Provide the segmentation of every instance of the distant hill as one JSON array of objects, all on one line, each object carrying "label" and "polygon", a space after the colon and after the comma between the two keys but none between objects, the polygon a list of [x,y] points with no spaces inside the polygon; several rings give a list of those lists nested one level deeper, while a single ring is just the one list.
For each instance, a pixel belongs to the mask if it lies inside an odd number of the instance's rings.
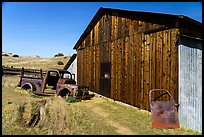
[{"label": "distant hill", "polygon": [[[16,54],[9,53],[3,52],[2,53],[2,65],[5,66],[9,66],[9,67],[13,66],[15,68],[20,68],[22,67],[27,68],[40,69],[47,70],[49,68],[63,68],[69,60],[71,56],[64,56],[54,57],[46,58],[42,58],[36,55],[37,56],[27,56],[11,57]],[[58,61],[60,61],[64,63],[64,65],[58,65]]]}]

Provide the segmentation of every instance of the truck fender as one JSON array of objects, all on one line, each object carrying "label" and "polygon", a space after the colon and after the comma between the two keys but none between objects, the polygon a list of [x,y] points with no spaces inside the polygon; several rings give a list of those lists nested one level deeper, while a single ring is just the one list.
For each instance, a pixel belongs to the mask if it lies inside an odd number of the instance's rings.
[{"label": "truck fender", "polygon": [[59,96],[64,97],[68,95],[68,96],[72,93],[66,88],[62,88],[58,90],[57,95],[61,95]]},{"label": "truck fender", "polygon": [[30,89],[32,92],[35,91],[36,91],[36,86],[32,83],[26,83],[22,85],[21,89],[25,89],[26,90]]}]

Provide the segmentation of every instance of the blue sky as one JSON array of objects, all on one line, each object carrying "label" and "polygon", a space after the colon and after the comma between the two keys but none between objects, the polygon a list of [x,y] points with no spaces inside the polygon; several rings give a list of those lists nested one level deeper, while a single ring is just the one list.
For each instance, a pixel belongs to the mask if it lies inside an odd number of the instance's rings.
[{"label": "blue sky", "polygon": [[58,53],[62,53],[65,55],[71,55],[77,52],[73,48],[75,44],[85,29],[100,7],[109,8],[115,8],[127,10],[143,11],[148,12],[156,12],[163,13],[180,15],[184,15],[196,20],[202,22],[202,2],[4,2],[2,5],[2,51],[20,55],[21,56],[31,56],[38,55],[41,57],[52,57]]}]

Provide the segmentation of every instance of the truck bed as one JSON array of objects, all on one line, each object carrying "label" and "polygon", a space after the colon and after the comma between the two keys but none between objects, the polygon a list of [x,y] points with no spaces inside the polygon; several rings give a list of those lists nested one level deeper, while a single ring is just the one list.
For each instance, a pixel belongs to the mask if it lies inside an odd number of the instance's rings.
[{"label": "truck bed", "polygon": [[42,96],[54,96],[55,94],[55,92],[47,92],[45,91],[44,93],[37,91],[36,91],[32,93],[34,93],[34,94]]},{"label": "truck bed", "polygon": [[41,86],[43,79],[43,78],[32,77],[22,76],[21,76],[18,86],[21,87],[26,83],[32,83],[36,86],[36,90],[39,91],[41,91]]}]

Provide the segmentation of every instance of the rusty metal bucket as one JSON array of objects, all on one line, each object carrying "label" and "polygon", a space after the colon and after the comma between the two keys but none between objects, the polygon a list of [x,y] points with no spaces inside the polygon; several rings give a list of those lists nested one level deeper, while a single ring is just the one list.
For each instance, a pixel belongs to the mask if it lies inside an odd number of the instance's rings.
[{"label": "rusty metal bucket", "polygon": [[[178,118],[178,114],[177,110],[178,104],[176,104],[174,99],[171,94],[167,90],[163,89],[152,89],[154,90],[150,90],[149,95],[150,104],[151,114],[151,119],[152,125],[151,123],[152,128],[178,128],[180,127]],[[155,101],[159,98],[167,94],[169,98],[168,99],[170,100],[160,101]],[[153,99],[152,98],[152,93],[154,92],[160,93],[162,90],[162,94],[159,95]]]}]

